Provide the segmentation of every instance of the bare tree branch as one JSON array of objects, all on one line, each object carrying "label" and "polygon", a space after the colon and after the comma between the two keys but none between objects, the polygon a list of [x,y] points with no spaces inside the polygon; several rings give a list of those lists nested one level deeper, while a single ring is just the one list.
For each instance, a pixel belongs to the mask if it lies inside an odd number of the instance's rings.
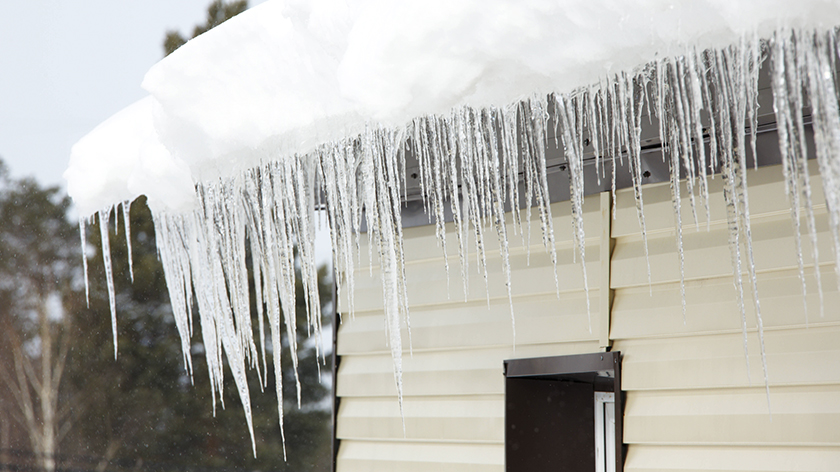
[{"label": "bare tree branch", "polygon": [[26,422],[26,428],[34,449],[40,450],[42,445],[37,430],[37,423],[35,419],[34,407],[30,392],[29,383],[23,369],[23,355],[20,343],[16,336],[12,336],[13,340],[12,345],[13,356],[17,380],[17,390],[19,391],[21,399],[19,403],[22,412]]},{"label": "bare tree branch", "polygon": [[120,446],[120,441],[116,438],[111,438],[105,453],[98,463],[94,470],[97,472],[104,472],[106,469],[109,463],[115,456]]},{"label": "bare tree branch", "polygon": [[[60,343],[58,356],[56,357],[55,364],[53,368],[53,377],[52,382],[54,386],[59,386],[64,372],[69,351],[70,346],[69,335],[72,321],[70,316],[64,316],[62,327],[63,333],[60,339]],[[56,394],[58,389],[56,387]]]}]

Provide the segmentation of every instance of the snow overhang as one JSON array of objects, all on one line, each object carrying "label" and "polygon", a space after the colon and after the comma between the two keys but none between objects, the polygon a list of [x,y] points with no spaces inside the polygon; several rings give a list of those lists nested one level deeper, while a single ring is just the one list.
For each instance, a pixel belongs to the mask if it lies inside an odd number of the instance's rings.
[{"label": "snow overhang", "polygon": [[161,143],[154,125],[155,110],[159,105],[153,97],[148,96],[124,109],[101,124],[72,147],[69,166],[64,175],[68,182],[68,192],[73,198],[80,215],[89,215],[116,204],[132,200],[145,194],[151,207],[158,210],[185,212],[194,209],[194,183],[187,166],[182,160],[176,157]]},{"label": "snow overhang", "polygon": [[[816,0],[798,2],[701,0],[682,2],[659,0],[607,1],[443,1],[408,2],[319,0],[314,2],[274,0],[259,5],[191,41],[150,69],[142,84],[156,102],[153,123],[159,141],[186,172],[177,180],[198,182],[234,176],[248,168],[286,156],[311,152],[323,143],[358,136],[368,124],[400,128],[419,116],[447,113],[458,105],[507,107],[524,98],[569,92],[602,83],[604,78],[622,71],[632,71],[659,58],[737,43],[745,34],[766,37],[780,25],[824,29],[840,23],[840,3]],[[66,176],[70,193],[85,213],[117,203],[130,195],[155,194],[158,184],[152,179],[129,186],[131,166],[111,164],[112,160],[138,161],[137,139],[110,140],[107,131],[97,130],[75,151]],[[185,193],[163,205],[168,211],[184,211]],[[109,191],[91,191],[86,175],[94,175]]]}]

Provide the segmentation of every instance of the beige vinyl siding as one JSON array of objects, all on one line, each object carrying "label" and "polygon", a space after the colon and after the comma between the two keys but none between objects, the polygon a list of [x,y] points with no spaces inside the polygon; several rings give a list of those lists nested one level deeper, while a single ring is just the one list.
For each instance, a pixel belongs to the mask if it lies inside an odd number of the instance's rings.
[{"label": "beige vinyl siding", "polygon": [[758,288],[764,323],[770,393],[768,406],[749,277],[744,266],[749,362],[748,372],[727,236],[720,179],[713,183],[710,226],[707,232],[703,207],[698,208],[700,228],[694,226],[687,199],[683,199],[684,243],[687,313],[683,322],[679,284],[679,265],[674,236],[674,219],[668,185],[646,186],[644,192],[651,272],[651,286],[646,275],[643,243],[638,231],[632,194],[620,191],[617,199],[618,217],[611,228],[615,244],[611,268],[611,286],[615,290],[610,333],[614,349],[624,353],[622,386],[626,393],[624,441],[629,445],[625,471],[703,470],[760,471],[819,471],[840,470],[840,328],[840,296],[832,260],[833,254],[819,177],[813,178],[825,312],[821,318],[808,236],[803,222],[803,245],[809,294],[807,318],[802,297],[790,212],[779,167],[767,167],[749,173],[749,193]]},{"label": "beige vinyl siding", "polygon": [[[470,253],[469,289],[465,302],[453,225],[448,225],[447,248],[450,274],[447,282],[442,249],[437,244],[433,226],[405,229],[406,266],[411,327],[411,353],[408,330],[403,329],[403,365],[405,433],[398,405],[390,352],[386,343],[379,274],[375,265],[371,276],[366,246],[362,250],[362,266],[356,272],[355,318],[346,317],[338,332],[338,353],[341,357],[336,387],[340,402],[336,432],[340,442],[337,467],[339,471],[501,471],[504,467],[504,379],[501,361],[509,358],[592,352],[598,350],[599,312],[600,236],[599,201],[597,196],[586,201],[587,265],[592,316],[590,333],[580,264],[574,261],[569,202],[551,205],[557,244],[559,299],[552,265],[543,245],[537,208],[532,210],[530,247],[523,245],[523,234],[513,235],[513,224],[508,220],[513,303],[515,307],[516,343],[514,350],[511,317],[495,230],[485,230],[488,271],[487,291],[482,273],[477,272],[477,256],[472,245]],[[349,312],[345,296],[339,303],[341,313]]]},{"label": "beige vinyl siding", "polygon": [[[341,358],[336,387],[340,402],[337,421],[338,470],[501,471],[504,467],[504,359],[596,352],[608,332],[614,348],[624,353],[622,385],[627,394],[624,438],[629,446],[625,471],[774,470],[813,471],[836,470],[840,461],[840,317],[840,299],[819,179],[814,177],[825,313],[821,318],[806,233],[803,238],[809,294],[807,327],[797,266],[793,232],[779,167],[749,172],[754,247],[769,369],[771,418],[768,408],[749,281],[744,277],[749,339],[749,376],[746,365],[740,315],[735,296],[720,179],[712,181],[711,216],[708,232],[702,203],[698,201],[699,228],[694,225],[688,198],[683,199],[687,314],[683,322],[672,204],[668,185],[645,186],[644,196],[651,283],[631,189],[617,192],[617,219],[604,226],[610,199],[595,195],[585,200],[585,220],[591,332],[579,263],[575,263],[568,201],[552,205],[558,262],[559,299],[555,290],[554,271],[543,247],[537,209],[532,210],[530,247],[526,248],[508,220],[516,330],[516,349],[495,230],[486,228],[489,291],[477,267],[474,247],[470,254],[469,291],[463,294],[456,239],[451,224],[447,229],[448,279],[432,225],[404,230],[411,323],[411,353],[408,330],[403,330],[404,427],[397,400],[391,357],[385,338],[380,281],[375,262],[370,268],[365,244],[356,274],[355,318],[346,315],[338,333],[338,354]],[[601,260],[601,250],[612,236],[614,244],[611,260]],[[611,312],[603,303],[610,299],[606,281],[615,292]],[[349,312],[346,294],[338,303],[341,313]]]}]

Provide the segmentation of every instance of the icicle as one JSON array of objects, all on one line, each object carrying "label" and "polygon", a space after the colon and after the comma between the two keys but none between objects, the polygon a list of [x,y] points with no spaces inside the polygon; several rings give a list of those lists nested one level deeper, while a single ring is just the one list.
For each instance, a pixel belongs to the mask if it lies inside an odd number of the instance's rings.
[{"label": "icicle", "polygon": [[276,223],[275,231],[279,237],[279,279],[278,277],[280,303],[286,328],[293,368],[295,376],[296,397],[300,408],[301,400],[301,388],[298,369],[299,361],[297,353],[296,281],[294,256],[295,230],[298,223],[298,209],[296,205],[295,190],[297,176],[295,172],[297,155],[285,160],[273,169],[275,205],[274,216]]},{"label": "icicle", "polygon": [[601,172],[602,160],[601,151],[602,147],[601,145],[602,135],[598,132],[600,129],[600,124],[599,113],[600,109],[596,103],[596,91],[592,85],[585,92],[586,101],[587,125],[591,143],[594,149],[595,172],[598,186],[600,186],[602,176]]},{"label": "icicle", "polygon": [[125,201],[121,203],[122,209],[124,226],[126,241],[129,267],[130,281],[134,282],[132,247],[131,241],[130,220],[129,212],[130,214],[131,201]]},{"label": "icicle", "polygon": [[[694,186],[697,177],[695,167],[695,152],[691,140],[692,131],[696,129],[691,121],[693,117],[690,110],[688,87],[685,82],[687,73],[685,64],[686,59],[683,57],[671,60],[671,68],[673,73],[671,86],[672,92],[671,96],[676,108],[677,125],[678,131],[674,133],[674,137],[679,137],[679,147],[682,158],[682,164],[686,171],[685,181],[689,197],[690,206],[694,222],[698,225]],[[677,178],[680,174],[679,162],[677,162]],[[680,252],[682,247],[680,234]]]},{"label": "icicle", "polygon": [[386,218],[390,216],[395,234],[391,235],[387,232],[383,234],[390,237],[385,239],[386,244],[395,246],[393,250],[396,255],[398,290],[396,294],[400,308],[400,319],[405,321],[409,339],[409,353],[413,355],[409,306],[407,295],[407,286],[405,268],[405,257],[403,247],[403,237],[400,204],[400,194],[397,173],[400,167],[397,158],[401,139],[398,133],[382,129],[378,134],[378,145],[381,151],[380,155],[383,171],[381,183],[385,183],[382,192],[386,205],[390,199],[390,206],[385,214]]},{"label": "icicle", "polygon": [[545,151],[547,138],[547,128],[549,116],[547,103],[542,100],[532,99],[528,103],[527,111],[528,121],[531,131],[528,144],[533,150],[535,158],[534,167],[537,180],[534,186],[539,212],[544,247],[549,254],[554,273],[555,288],[558,298],[560,290],[557,269],[557,261],[556,248],[549,194]]},{"label": "icicle", "polygon": [[441,123],[442,129],[448,138],[445,142],[447,146],[447,154],[446,158],[449,164],[447,170],[449,178],[449,189],[450,207],[453,214],[458,242],[459,256],[459,260],[461,272],[464,299],[466,300],[468,296],[468,286],[469,260],[466,246],[467,242],[466,227],[469,224],[462,221],[465,216],[462,212],[462,202],[459,185],[456,159],[457,145],[456,136],[454,132],[453,118],[447,118]]},{"label": "icicle", "polygon": [[471,110],[464,108],[460,108],[453,119],[457,128],[457,147],[460,158],[460,175],[465,197],[465,217],[470,225],[472,225],[477,254],[477,269],[484,277],[486,296],[489,305],[489,291],[487,277],[487,269],[484,242],[484,223],[480,206],[480,181],[477,176],[476,155],[472,140]]},{"label": "icicle", "polygon": [[211,387],[213,411],[215,417],[217,395],[224,406],[223,385],[224,373],[222,359],[222,351],[219,346],[222,338],[217,325],[217,318],[222,308],[217,306],[220,300],[216,299],[215,285],[221,279],[220,274],[215,274],[209,257],[215,248],[207,241],[212,237],[212,233],[207,232],[206,215],[204,207],[206,203],[202,197],[205,191],[204,186],[197,186],[199,208],[193,215],[190,239],[195,236],[197,244],[190,251],[190,261],[191,269],[195,274],[197,302],[203,342],[208,366],[208,375]]},{"label": "icicle", "polygon": [[258,329],[260,345],[260,355],[262,362],[262,371],[265,375],[260,383],[261,391],[267,386],[268,375],[265,342],[265,321],[263,287],[264,260],[262,247],[265,245],[262,239],[259,203],[259,186],[257,182],[259,173],[259,168],[248,170],[244,176],[243,203],[243,210],[247,219],[248,240],[250,244],[251,262],[255,292],[255,303],[257,311]]},{"label": "icicle", "polygon": [[610,89],[608,80],[606,85],[599,84],[601,92],[601,111],[599,135],[602,136],[605,144],[605,157],[608,155],[610,159],[611,169],[611,184],[610,188],[612,205],[611,212],[614,221],[617,215],[616,180],[616,155],[619,151],[613,137],[613,124],[617,118],[611,112],[615,111],[610,107],[613,102],[615,91]]},{"label": "icicle", "polygon": [[736,167],[734,163],[734,144],[731,129],[732,125],[729,106],[730,101],[727,92],[727,85],[724,81],[726,71],[722,63],[722,56],[716,51],[712,51],[710,60],[715,71],[712,75],[714,81],[715,99],[713,108],[719,116],[717,122],[720,127],[720,143],[722,164],[723,196],[726,205],[730,255],[732,260],[734,281],[742,328],[744,352],[748,378],[751,383],[751,375],[749,359],[747,326],[743,287],[742,268],[740,216],[740,207],[736,193],[742,182],[735,180],[738,176]]},{"label": "icicle", "polygon": [[[632,179],[638,219],[641,228],[645,257],[649,289],[652,295],[652,283],[644,208],[642,191],[641,150],[641,107],[636,107],[634,101],[634,93],[631,80],[623,73],[615,82],[610,82],[610,88],[614,96],[612,106],[613,128],[619,139],[624,142],[625,151],[628,156],[628,162]],[[629,125],[628,120],[633,120]],[[616,147],[620,144],[616,142]]]},{"label": "icicle", "polygon": [[444,169],[442,144],[439,137],[436,117],[428,117],[424,122],[424,137],[430,148],[430,152],[431,160],[429,164],[431,168],[433,188],[432,196],[434,200],[433,207],[435,211],[436,234],[438,243],[442,248],[447,285],[447,292],[449,289],[450,273],[446,243],[446,234],[443,203],[445,194],[444,187],[445,180],[443,176]]},{"label": "icicle", "polygon": [[[795,133],[791,129],[791,135],[795,137],[795,144],[799,145],[793,149],[797,157],[795,167],[801,179],[800,191],[805,202],[806,218],[811,246],[811,252],[814,263],[814,270],[819,298],[820,316],[824,317],[824,306],[821,273],[819,267],[819,252],[817,242],[817,233],[811,191],[810,178],[807,161],[808,152],[804,136],[804,122],[802,114],[802,79],[799,74],[799,68],[794,57],[788,54],[785,60],[788,65],[788,90],[792,90],[796,126]],[[801,259],[802,255],[800,250],[797,256]],[[774,96],[777,91],[774,87]]]},{"label": "icicle", "polygon": [[500,243],[500,253],[505,280],[506,291],[509,304],[514,351],[516,346],[515,316],[512,295],[512,284],[508,237],[505,222],[504,193],[502,186],[503,178],[500,168],[500,157],[499,153],[497,129],[500,129],[500,123],[497,119],[499,114],[494,107],[482,115],[486,136],[486,142],[485,147],[489,149],[487,164],[489,168],[490,182],[490,195],[492,203],[493,221]]},{"label": "icicle", "polygon": [[86,252],[87,247],[86,232],[86,218],[79,218],[79,227],[81,243],[81,251],[83,266],[83,273],[85,289],[86,306],[90,308],[90,299],[89,295],[90,291],[88,271],[88,264]]},{"label": "icicle", "polygon": [[522,165],[524,173],[524,196],[526,216],[526,220],[525,224],[527,232],[525,240],[527,263],[530,264],[531,228],[531,214],[535,190],[535,182],[532,148],[527,139],[527,131],[530,127],[525,117],[525,105],[521,102],[516,105],[516,109],[512,114],[512,122],[510,126],[510,132],[514,138],[513,142],[517,149],[522,155]]},{"label": "icicle", "polygon": [[[670,171],[669,185],[675,218],[676,243],[679,261],[680,279],[681,310],[684,324],[686,324],[685,264],[683,241],[683,230],[681,210],[681,186],[680,175],[681,165],[680,156],[682,155],[688,174],[687,182],[691,193],[691,183],[693,179],[693,163],[690,153],[691,146],[687,136],[686,116],[684,112],[683,93],[680,87],[681,74],[676,61],[672,60],[659,62],[657,69],[657,83],[658,87],[657,102],[657,113],[658,117],[663,161],[668,162]],[[692,192],[692,210],[694,205]]]},{"label": "icicle", "polygon": [[723,148],[724,156],[725,191],[724,196],[727,201],[730,231],[734,236],[731,241],[736,282],[739,293],[739,304],[741,308],[746,350],[746,326],[744,310],[743,291],[741,284],[741,266],[740,237],[742,232],[746,255],[747,269],[751,287],[757,322],[765,387],[769,407],[769,385],[764,337],[763,322],[758,293],[756,272],[753,253],[748,192],[747,190],[746,135],[745,124],[748,116],[756,110],[746,110],[755,106],[755,102],[749,99],[752,95],[751,87],[754,83],[751,79],[751,68],[759,67],[758,58],[751,57],[753,50],[743,37],[741,44],[724,50],[716,55],[716,64],[720,78],[721,103],[733,107],[732,114],[727,106],[720,106],[723,117],[721,121],[725,140]]},{"label": "icicle", "polygon": [[110,213],[112,209],[107,209],[98,212],[104,268],[105,268],[106,280],[109,298],[114,349],[114,358],[117,359],[118,349],[118,335],[117,330],[116,307],[115,292],[112,267],[108,225]]},{"label": "icicle", "polygon": [[587,311],[587,316],[589,332],[592,333],[591,313],[588,282],[585,260],[585,241],[583,211],[584,186],[583,175],[583,157],[581,141],[574,139],[572,132],[576,129],[575,121],[581,118],[575,115],[575,110],[570,97],[555,97],[554,103],[556,108],[555,119],[560,121],[563,132],[564,152],[569,167],[573,233],[576,248],[579,253]]},{"label": "icicle", "polygon": [[[810,32],[806,38],[799,37],[800,42],[808,41],[804,51],[798,51],[798,56],[803,56],[800,71],[803,76],[803,83],[808,91],[812,112],[816,156],[823,182],[823,187],[834,246],[836,274],[840,275],[840,189],[840,165],[837,158],[840,153],[840,110],[838,106],[838,96],[831,66],[834,55],[837,54],[836,41],[833,35]],[[815,259],[815,269],[819,271],[818,263]],[[838,287],[840,287],[840,277],[838,277]]]},{"label": "icicle", "polygon": [[785,75],[786,53],[784,45],[790,33],[784,30],[777,32],[773,42],[772,65],[772,82],[774,93],[774,111],[777,121],[777,131],[786,191],[791,208],[791,217],[794,228],[794,237],[796,249],[799,274],[805,312],[806,327],[808,323],[807,288],[802,253],[801,231],[800,227],[801,211],[799,184],[800,179],[798,162],[804,157],[798,154],[799,148],[795,143],[800,137],[791,122],[791,114],[790,107],[794,106],[794,113],[802,113],[796,108],[799,102],[789,98]]},{"label": "icicle", "polygon": [[[380,223],[376,232],[380,266],[380,273],[384,294],[386,325],[393,362],[395,381],[397,387],[399,407],[405,433],[403,403],[402,360],[402,344],[400,322],[403,316],[407,317],[408,302],[405,298],[405,282],[400,244],[396,239],[394,218],[398,216],[393,214],[391,187],[387,178],[388,172],[384,168],[389,156],[384,156],[383,149],[376,145],[378,140],[376,131],[370,129],[366,132],[369,148],[365,150],[375,171],[375,181],[371,183],[376,196],[367,208],[367,213],[377,213]],[[399,200],[394,204],[399,205]]]},{"label": "icicle", "polygon": [[153,219],[155,230],[157,251],[164,270],[164,274],[176,325],[181,341],[182,354],[185,368],[189,373],[192,381],[192,365],[190,351],[190,341],[192,334],[191,321],[192,291],[188,258],[188,249],[185,243],[183,225],[179,217],[170,217],[166,215],[153,214]]},{"label": "icicle", "polygon": [[755,136],[757,109],[758,103],[757,99],[758,73],[761,58],[756,56],[757,48],[744,37],[740,46],[741,63],[739,91],[736,101],[742,109],[738,115],[738,136],[739,162],[742,182],[741,197],[743,208],[743,221],[750,279],[758,329],[765,388],[769,411],[770,407],[769,378],[764,337],[763,317],[761,312],[754,255],[752,243],[750,213],[747,185],[747,170],[744,127],[747,118],[751,121],[752,133],[750,144],[752,153],[755,159],[756,153],[756,143]]},{"label": "icicle", "polygon": [[[697,164],[700,197],[704,206],[707,232],[710,228],[711,215],[710,213],[707,168],[707,160],[705,151],[704,134],[701,118],[701,110],[704,106],[703,97],[703,88],[705,84],[705,74],[703,60],[698,58],[697,51],[693,49],[686,54],[688,63],[687,70],[689,78],[687,83],[691,93],[688,94],[691,116],[694,126],[694,145],[699,153]],[[697,223],[696,213],[695,222]]]}]

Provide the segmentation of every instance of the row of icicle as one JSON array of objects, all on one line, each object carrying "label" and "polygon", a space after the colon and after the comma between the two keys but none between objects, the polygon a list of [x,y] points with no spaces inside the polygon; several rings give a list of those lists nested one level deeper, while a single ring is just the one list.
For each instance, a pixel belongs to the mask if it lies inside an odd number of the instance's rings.
[{"label": "row of icicle", "polygon": [[[400,205],[406,196],[406,157],[410,152],[418,162],[420,190],[426,212],[435,223],[437,238],[446,255],[445,220],[447,205],[454,224],[465,297],[468,289],[469,244],[475,247],[478,271],[487,279],[486,231],[493,231],[498,239],[513,323],[508,229],[530,244],[529,223],[534,207],[541,223],[543,243],[553,263],[558,294],[555,245],[548,189],[546,146],[561,146],[569,168],[573,234],[587,292],[583,214],[583,160],[594,159],[598,179],[609,177],[614,198],[618,160],[631,172],[641,234],[647,238],[642,193],[641,122],[658,123],[663,158],[669,165],[681,278],[682,310],[685,318],[685,300],[680,181],[684,178],[694,223],[699,210],[709,216],[708,179],[720,174],[724,188],[734,278],[749,372],[745,290],[751,291],[759,336],[765,387],[770,395],[751,234],[747,177],[747,152],[756,153],[759,68],[769,52],[779,142],[793,224],[804,298],[806,290],[800,222],[804,217],[821,305],[822,297],[814,204],[808,175],[805,114],[810,114],[835,251],[835,267],[840,267],[840,126],[835,62],[838,56],[836,33],[779,29],[769,41],[745,35],[739,43],[720,50],[687,49],[685,55],[660,59],[631,72],[622,72],[575,92],[525,100],[506,108],[457,108],[447,115],[424,115],[398,130],[370,124],[362,135],[327,144],[308,155],[267,156],[265,164],[232,178],[196,185],[198,209],[187,215],[155,213],[156,240],[183,349],[185,367],[192,373],[190,350],[193,309],[197,305],[215,407],[216,393],[222,398],[223,352],[239,391],[256,453],[246,372],[251,367],[264,382],[267,373],[265,324],[269,330],[281,430],[283,426],[281,351],[281,320],[287,331],[300,406],[301,387],[297,375],[295,296],[296,259],[307,299],[309,333],[320,338],[321,318],[315,255],[316,207],[326,210],[339,289],[346,291],[351,317],[354,305],[354,275],[362,236],[369,238],[370,266],[378,262],[384,297],[384,312],[400,408],[402,413],[402,326],[409,321]],[[98,212],[117,354],[115,301],[107,227],[111,208]],[[258,327],[254,328],[249,308],[249,276],[255,285]],[[127,203],[122,203],[126,238],[130,240]],[[523,208],[512,213],[512,228],[506,227],[505,209]],[[252,273],[248,273],[246,257],[250,250]],[[80,223],[84,245],[86,219]],[[259,349],[253,335],[258,330]]]}]

